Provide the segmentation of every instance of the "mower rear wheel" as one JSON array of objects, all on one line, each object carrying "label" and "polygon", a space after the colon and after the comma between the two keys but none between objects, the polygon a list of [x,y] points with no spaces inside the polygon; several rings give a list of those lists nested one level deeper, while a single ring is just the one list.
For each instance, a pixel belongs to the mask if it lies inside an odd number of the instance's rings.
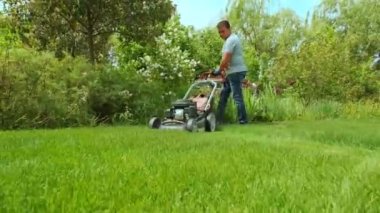
[{"label": "mower rear wheel", "polygon": [[207,116],[205,120],[205,131],[208,132],[214,132],[216,128],[216,117],[214,113],[212,112],[210,112]]},{"label": "mower rear wheel", "polygon": [[156,117],[152,117],[149,122],[149,127],[153,129],[157,129],[160,128],[161,124],[161,122],[160,118]]}]

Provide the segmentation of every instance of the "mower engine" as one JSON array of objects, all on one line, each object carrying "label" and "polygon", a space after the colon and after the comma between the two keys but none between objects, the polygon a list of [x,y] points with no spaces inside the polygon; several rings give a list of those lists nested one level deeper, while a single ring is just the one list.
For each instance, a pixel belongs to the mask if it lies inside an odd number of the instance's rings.
[{"label": "mower engine", "polygon": [[178,100],[173,103],[171,108],[167,110],[166,109],[165,116],[167,118],[185,122],[189,119],[191,118],[195,118],[197,115],[196,103],[193,102],[189,100],[184,100],[180,99],[182,100]]},{"label": "mower engine", "polygon": [[174,119],[177,120],[184,120],[185,118],[184,113],[184,109],[175,109],[174,112]]}]

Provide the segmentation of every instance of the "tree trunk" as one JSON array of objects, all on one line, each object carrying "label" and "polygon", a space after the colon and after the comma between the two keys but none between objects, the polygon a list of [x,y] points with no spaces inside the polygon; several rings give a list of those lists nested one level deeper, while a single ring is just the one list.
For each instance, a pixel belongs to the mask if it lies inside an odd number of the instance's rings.
[{"label": "tree trunk", "polygon": [[95,48],[94,39],[93,30],[92,28],[89,32],[88,37],[89,53],[90,61],[93,65],[94,64],[96,63]]},{"label": "tree trunk", "polygon": [[88,25],[87,34],[88,40],[89,54],[90,62],[93,64],[97,63],[96,62],[95,45],[94,33],[94,22],[91,9],[88,4],[87,6],[87,19]]}]

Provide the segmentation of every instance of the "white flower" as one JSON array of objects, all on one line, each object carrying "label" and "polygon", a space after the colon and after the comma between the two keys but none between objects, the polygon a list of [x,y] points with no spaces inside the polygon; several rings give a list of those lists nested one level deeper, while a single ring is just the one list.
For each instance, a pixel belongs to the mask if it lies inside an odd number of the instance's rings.
[{"label": "white flower", "polygon": [[146,62],[150,62],[151,61],[151,57],[148,55],[147,54],[144,58],[144,59]]}]

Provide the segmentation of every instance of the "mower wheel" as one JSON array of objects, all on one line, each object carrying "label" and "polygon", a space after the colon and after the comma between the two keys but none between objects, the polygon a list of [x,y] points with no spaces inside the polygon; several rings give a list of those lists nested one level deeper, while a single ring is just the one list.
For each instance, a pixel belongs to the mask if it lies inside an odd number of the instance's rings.
[{"label": "mower wheel", "polygon": [[214,113],[212,112],[210,112],[207,116],[205,120],[205,131],[208,132],[214,132],[216,128],[216,117]]},{"label": "mower wheel", "polygon": [[197,124],[196,120],[191,118],[192,119],[189,119],[186,123],[186,127],[185,125],[186,130],[188,130],[190,132],[196,132],[197,130]]},{"label": "mower wheel", "polygon": [[149,122],[149,127],[153,129],[157,129],[160,128],[161,124],[161,122],[160,118],[156,117],[152,117]]}]

